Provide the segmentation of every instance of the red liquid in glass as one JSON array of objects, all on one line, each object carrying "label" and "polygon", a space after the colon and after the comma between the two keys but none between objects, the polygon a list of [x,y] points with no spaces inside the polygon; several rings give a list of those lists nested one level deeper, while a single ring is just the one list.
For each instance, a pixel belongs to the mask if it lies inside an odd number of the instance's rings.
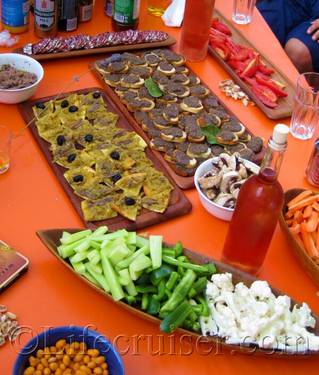
[{"label": "red liquid in glass", "polygon": [[270,168],[266,168],[258,175],[250,177],[247,181],[241,188],[233,217],[230,224],[223,251],[223,260],[230,264],[253,274],[258,272],[264,260],[278,220],[279,213],[282,208],[284,200],[284,194],[281,186],[277,180],[275,171]]},{"label": "red liquid in glass", "polygon": [[185,10],[182,29],[180,45],[180,52],[184,55],[187,60],[195,62],[203,60],[206,56],[209,38],[209,33],[215,1],[213,0],[204,0],[200,1],[196,0],[186,0]]}]

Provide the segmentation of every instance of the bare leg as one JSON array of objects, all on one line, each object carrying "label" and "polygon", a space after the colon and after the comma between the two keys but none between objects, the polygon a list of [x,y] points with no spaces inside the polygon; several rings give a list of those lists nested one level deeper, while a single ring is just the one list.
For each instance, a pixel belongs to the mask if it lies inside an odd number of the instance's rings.
[{"label": "bare leg", "polygon": [[292,39],[289,39],[285,46],[285,51],[297,69],[300,73],[313,71],[312,58],[309,49],[300,40],[295,38],[290,38]]}]

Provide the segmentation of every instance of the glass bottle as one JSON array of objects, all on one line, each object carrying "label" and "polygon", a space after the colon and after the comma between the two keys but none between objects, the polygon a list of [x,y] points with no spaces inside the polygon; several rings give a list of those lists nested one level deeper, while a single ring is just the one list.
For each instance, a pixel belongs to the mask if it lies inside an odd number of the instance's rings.
[{"label": "glass bottle", "polygon": [[104,12],[107,16],[111,17],[113,16],[114,0],[105,0],[104,8]]},{"label": "glass bottle", "polygon": [[59,0],[58,11],[59,18],[58,23],[58,29],[62,31],[73,31],[77,29],[78,25],[78,1],[76,0]]},{"label": "glass bottle", "polygon": [[79,22],[86,22],[91,20],[93,15],[93,6],[94,8],[93,0],[79,0],[79,19],[78,17]]},{"label": "glass bottle", "polygon": [[8,30],[11,33],[18,34],[27,31],[29,26],[29,15],[30,7],[29,0],[1,0],[1,20],[3,28]]},{"label": "glass bottle", "polygon": [[206,57],[209,39],[209,33],[215,1],[213,0],[202,0],[199,5],[198,0],[186,0],[185,10],[181,34],[180,47],[180,52],[184,55],[186,59],[192,62],[202,61]]},{"label": "glass bottle", "polygon": [[34,0],[34,30],[36,35],[41,38],[54,37],[57,33],[57,6],[58,0],[49,0],[45,1],[41,0]]},{"label": "glass bottle", "polygon": [[112,20],[112,24],[113,28],[117,31],[132,29],[136,29],[138,25],[139,20],[140,4],[140,0],[114,0],[114,8]]},{"label": "glass bottle", "polygon": [[309,160],[309,162],[306,171],[306,175],[309,183],[314,186],[319,187],[319,137],[315,142],[313,151]]},{"label": "glass bottle", "polygon": [[257,274],[261,267],[265,257],[277,223],[280,211],[283,205],[284,199],[283,189],[277,179],[284,153],[286,149],[289,129],[286,125],[279,124],[274,127],[273,134],[269,141],[261,167],[258,175],[251,176],[241,187],[232,219],[230,223],[223,250],[222,260],[237,268],[241,269],[252,274]]}]

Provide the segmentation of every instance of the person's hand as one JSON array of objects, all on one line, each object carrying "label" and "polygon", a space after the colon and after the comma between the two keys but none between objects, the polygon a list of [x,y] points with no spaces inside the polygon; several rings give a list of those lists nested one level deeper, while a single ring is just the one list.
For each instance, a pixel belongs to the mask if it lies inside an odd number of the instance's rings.
[{"label": "person's hand", "polygon": [[317,20],[312,21],[310,26],[307,31],[308,34],[312,34],[312,38],[313,40],[318,42],[319,44],[319,19],[315,19]]}]

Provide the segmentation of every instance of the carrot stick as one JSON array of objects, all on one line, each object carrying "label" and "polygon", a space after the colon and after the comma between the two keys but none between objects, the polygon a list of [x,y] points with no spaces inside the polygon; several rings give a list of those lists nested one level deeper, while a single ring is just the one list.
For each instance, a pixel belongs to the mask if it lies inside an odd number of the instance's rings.
[{"label": "carrot stick", "polygon": [[319,216],[317,212],[315,210],[311,215],[306,223],[306,230],[309,232],[313,232],[317,229],[318,223],[318,218]]},{"label": "carrot stick", "polygon": [[289,219],[293,217],[294,215],[294,213],[290,211],[287,211],[285,215],[285,219]]},{"label": "carrot stick", "polygon": [[302,223],[301,226],[301,237],[304,244],[304,246],[307,252],[310,257],[318,256],[319,254],[313,240],[311,235],[306,229],[306,223]]},{"label": "carrot stick", "polygon": [[305,250],[305,246],[301,238],[300,239],[300,235],[292,232],[292,235],[301,248]]},{"label": "carrot stick", "polygon": [[302,215],[304,219],[310,218],[313,210],[312,206],[308,205],[310,206],[306,206],[304,210]]},{"label": "carrot stick", "polygon": [[314,193],[310,190],[305,190],[300,193],[294,198],[290,201],[288,202],[287,206],[290,207],[296,204],[306,198],[313,194]]},{"label": "carrot stick", "polygon": [[303,222],[303,215],[301,211],[299,210],[298,210],[294,212],[294,222],[295,220],[298,224],[299,223]]},{"label": "carrot stick", "polygon": [[317,227],[316,238],[315,244],[316,244],[317,249],[319,249],[319,227]]},{"label": "carrot stick", "polygon": [[295,204],[289,207],[289,211],[293,211],[293,212],[302,208],[303,208],[308,205],[313,203],[314,202],[319,200],[319,196],[317,193],[316,195],[306,198]]},{"label": "carrot stick", "polygon": [[319,211],[319,204],[316,202],[312,204],[313,209],[317,211],[318,213]]},{"label": "carrot stick", "polygon": [[289,228],[289,230],[292,234],[296,234],[296,235],[300,233],[301,228],[300,224],[296,223],[298,224],[296,224],[293,226]]}]

